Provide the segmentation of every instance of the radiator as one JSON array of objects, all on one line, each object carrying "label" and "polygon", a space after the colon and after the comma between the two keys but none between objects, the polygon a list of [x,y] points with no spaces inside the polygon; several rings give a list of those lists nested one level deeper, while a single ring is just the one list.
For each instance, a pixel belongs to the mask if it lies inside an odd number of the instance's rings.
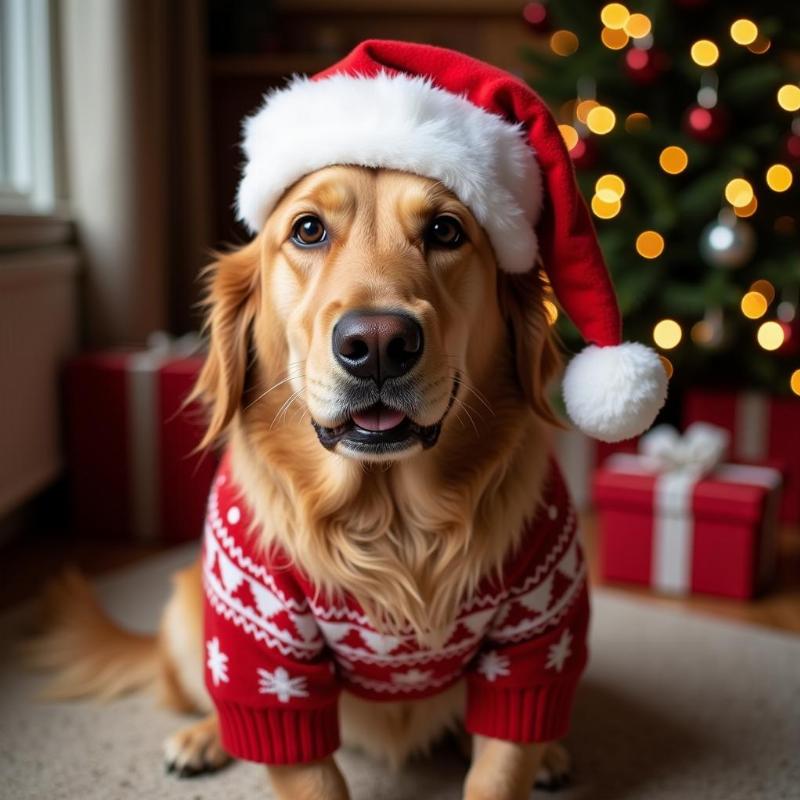
[{"label": "radiator", "polygon": [[58,476],[63,466],[60,426],[60,372],[65,358],[74,351],[77,340],[77,288],[78,258],[74,248],[54,247],[34,251],[3,254],[0,258],[0,517],[11,511]]}]

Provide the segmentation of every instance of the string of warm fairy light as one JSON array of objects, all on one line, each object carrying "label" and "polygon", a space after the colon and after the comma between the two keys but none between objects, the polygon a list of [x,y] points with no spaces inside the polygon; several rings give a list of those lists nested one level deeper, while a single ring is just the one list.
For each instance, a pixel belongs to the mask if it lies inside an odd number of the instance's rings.
[{"label": "string of warm fairy light", "polygon": [[668,318],[660,320],[654,327],[653,332],[653,339],[657,346],[663,349],[667,350],[675,348],[681,341],[683,334],[681,326],[677,321]]},{"label": "string of warm fairy light", "polygon": [[664,172],[674,175],[679,174],[685,170],[688,165],[688,155],[684,149],[678,146],[666,146],[662,151],[659,157],[659,164]]},{"label": "string of warm fairy light", "polygon": [[698,65],[704,67],[711,67],[716,63],[719,57],[719,48],[713,41],[706,39],[701,39],[693,44],[690,51],[690,55],[693,61]]},{"label": "string of warm fairy light", "polygon": [[[769,281],[761,279],[754,282],[743,296],[740,305],[743,315],[749,319],[756,320],[761,319],[767,312],[776,295],[774,287]],[[774,320],[768,320],[760,324],[756,332],[756,341],[764,350],[773,351],[782,347],[787,338],[787,329],[781,322]]]},{"label": "string of warm fairy light", "polygon": [[790,378],[790,388],[796,395],[800,396],[800,369],[796,369],[792,374]]},{"label": "string of warm fairy light", "polygon": [[635,246],[638,254],[647,259],[653,259],[657,258],[663,253],[665,245],[665,241],[662,235],[650,229],[639,234],[636,240]]},{"label": "string of warm fairy light", "polygon": [[[603,45],[612,50],[622,50],[632,42],[639,47],[650,47],[646,40],[652,32],[652,22],[646,14],[630,12],[623,3],[613,2],[601,7],[600,18],[603,25],[600,35]],[[559,130],[569,151],[574,151],[581,143],[580,125],[599,136],[607,135],[615,129],[617,122],[615,111],[592,98],[577,98],[565,112],[575,118],[575,124],[559,124]],[[620,213],[626,186],[622,177],[607,173],[597,180],[590,206],[597,219],[610,220]],[[758,200],[752,183],[745,177],[738,176],[730,179],[724,187],[724,197],[739,218],[751,217],[758,209]],[[740,307],[743,315],[752,320],[762,320],[775,297],[774,287],[767,280],[755,282],[741,298]],[[729,31],[732,41],[756,54],[767,53],[771,44],[751,19],[741,18],[732,22]],[[756,332],[756,341],[764,350],[775,351],[784,344],[787,334],[785,323],[767,319],[760,323]],[[683,337],[682,327],[676,320],[667,318],[657,322],[653,329],[653,340],[661,350],[671,350],[679,345]],[[659,154],[659,166],[667,175],[679,175],[689,167],[689,154],[679,145],[667,145]],[[700,39],[692,44],[689,55],[697,66],[708,70],[720,60],[720,47],[711,39]],[[643,259],[657,259],[665,249],[665,238],[657,231],[646,230],[637,235],[635,250]],[[773,192],[781,193],[790,189],[794,181],[792,170],[785,164],[775,163],[767,169],[764,176],[766,186]],[[557,30],[550,38],[550,47],[556,55],[566,57],[576,52],[580,45],[578,37],[569,30]],[[800,85],[788,83],[777,90],[777,103],[783,110],[794,113],[800,110]],[[710,320],[700,320],[691,327],[691,339],[697,343],[710,344],[716,335]],[[650,127],[650,120],[645,113],[632,112],[624,120],[625,131],[635,134]],[[544,301],[549,323],[554,324],[558,317],[558,307],[549,299]],[[793,392],[800,396],[800,368],[791,374],[790,385]],[[665,356],[661,356],[668,374],[672,375],[672,364]],[[716,85],[704,90],[712,95],[711,104],[716,102]],[[705,101],[698,94],[698,102],[705,106]]]}]

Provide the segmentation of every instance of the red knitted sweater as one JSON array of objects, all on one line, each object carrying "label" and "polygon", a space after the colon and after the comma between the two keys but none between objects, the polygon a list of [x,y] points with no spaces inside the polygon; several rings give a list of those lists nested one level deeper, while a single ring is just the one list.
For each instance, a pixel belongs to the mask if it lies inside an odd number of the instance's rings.
[{"label": "red knitted sweater", "polygon": [[410,629],[389,635],[376,631],[352,596],[332,601],[319,596],[304,575],[279,552],[267,556],[255,544],[257,538],[246,503],[231,478],[230,460],[224,457],[210,494],[204,544],[206,683],[218,710],[224,748],[233,756],[269,764],[289,764],[324,758],[339,746],[337,700],[340,689],[377,702],[428,697],[465,678],[467,683],[466,728],[471,732],[500,739],[524,742],[556,740],[567,732],[575,688],[587,659],[586,637],[589,614],[585,564],[576,531],[576,519],[559,471],[553,462],[540,508],[526,527],[520,547],[508,559],[502,580],[485,578],[475,595],[465,598],[440,647],[421,646]]}]

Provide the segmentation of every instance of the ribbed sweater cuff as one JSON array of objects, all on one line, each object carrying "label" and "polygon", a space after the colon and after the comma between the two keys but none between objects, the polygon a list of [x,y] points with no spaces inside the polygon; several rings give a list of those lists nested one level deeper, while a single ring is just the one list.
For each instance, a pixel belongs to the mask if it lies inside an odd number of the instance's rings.
[{"label": "ribbed sweater cuff", "polygon": [[294,710],[270,708],[253,708],[219,700],[216,704],[219,718],[223,748],[233,757],[265,764],[280,765],[295,764],[322,759],[334,752],[340,745],[337,704],[334,703],[321,709],[307,710]]},{"label": "ribbed sweater cuff", "polygon": [[579,675],[533,688],[515,689],[489,688],[483,682],[478,686],[469,685],[465,724],[468,732],[507,741],[526,742],[543,742],[556,740],[564,736],[569,729],[572,707]]}]

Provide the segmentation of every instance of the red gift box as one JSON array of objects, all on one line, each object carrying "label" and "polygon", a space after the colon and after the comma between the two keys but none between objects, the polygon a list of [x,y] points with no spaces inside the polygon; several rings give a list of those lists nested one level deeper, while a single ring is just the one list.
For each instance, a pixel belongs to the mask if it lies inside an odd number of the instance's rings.
[{"label": "red gift box", "polygon": [[67,365],[65,379],[67,453],[74,524],[78,533],[94,536],[178,542],[197,538],[202,533],[207,496],[216,465],[214,454],[194,452],[204,433],[201,410],[194,405],[182,407],[204,361],[201,356],[181,356],[162,346],[148,351],[94,353],[78,356]]},{"label": "red gift box", "polygon": [[701,593],[744,599],[751,598],[765,587],[774,570],[777,517],[782,477],[779,470],[772,467],[722,464],[709,475],[699,479],[689,471],[663,472],[646,456],[619,454],[608,459],[595,475],[593,487],[599,520],[601,572],[605,580],[641,584],[672,593]]},{"label": "red gift box", "polygon": [[731,434],[731,455],[734,460],[753,462],[766,461],[781,464],[785,474],[780,519],[786,522],[800,522],[800,397],[772,397],[763,393],[703,390],[692,390],[687,393],[684,405],[684,425],[703,420],[723,428]]}]

